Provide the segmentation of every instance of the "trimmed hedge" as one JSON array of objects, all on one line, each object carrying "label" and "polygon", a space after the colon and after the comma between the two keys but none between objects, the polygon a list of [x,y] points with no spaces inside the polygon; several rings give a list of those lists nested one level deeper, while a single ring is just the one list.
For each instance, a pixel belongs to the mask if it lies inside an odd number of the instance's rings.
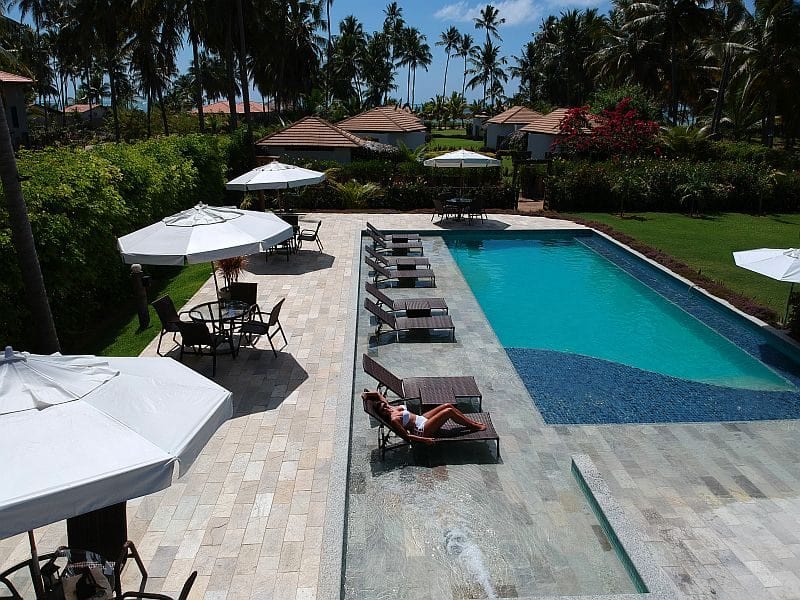
[{"label": "trimmed hedge", "polygon": [[694,209],[702,211],[765,212],[795,212],[800,210],[800,173],[792,172],[776,175],[771,169],[760,164],[736,161],[718,161],[698,162],[685,159],[639,159],[598,162],[557,160],[553,162],[553,174],[546,179],[550,208],[560,211],[618,211],[622,202],[626,211],[688,212]]},{"label": "trimmed hedge", "polygon": [[[193,205],[198,201],[219,204],[223,198],[225,155],[215,137],[198,135],[164,137],[131,144],[103,144],[89,150],[57,148],[21,153],[18,162],[20,174],[24,176],[23,190],[58,333],[65,352],[82,351],[101,322],[130,299],[129,268],[122,264],[116,245],[116,238]],[[7,259],[0,264],[0,329],[5,343],[26,349],[30,318],[10,234],[4,200],[0,205],[0,250]]]}]

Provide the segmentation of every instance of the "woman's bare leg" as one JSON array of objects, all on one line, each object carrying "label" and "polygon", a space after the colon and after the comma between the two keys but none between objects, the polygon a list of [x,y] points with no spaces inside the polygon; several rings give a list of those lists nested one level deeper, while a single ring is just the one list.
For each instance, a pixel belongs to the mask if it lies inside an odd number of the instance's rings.
[{"label": "woman's bare leg", "polygon": [[[474,431],[478,431],[486,429],[486,425],[468,418],[460,411],[451,405],[443,405],[439,411],[432,410],[424,415],[428,419],[425,424],[423,434],[426,437],[434,435],[447,421],[451,419],[455,422],[468,428]],[[432,413],[432,417],[427,415]]]},{"label": "woman's bare leg", "polygon": [[427,420],[433,417],[437,414],[449,408],[453,408],[453,404],[444,404],[438,405],[422,414]]}]

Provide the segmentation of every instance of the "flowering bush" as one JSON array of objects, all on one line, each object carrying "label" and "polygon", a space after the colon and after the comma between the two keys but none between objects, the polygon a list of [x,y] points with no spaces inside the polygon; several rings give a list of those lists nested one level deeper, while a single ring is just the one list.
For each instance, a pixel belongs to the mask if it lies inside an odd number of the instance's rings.
[{"label": "flowering bush", "polygon": [[594,157],[633,156],[656,153],[655,139],[659,128],[657,122],[640,118],[638,113],[631,105],[631,98],[623,98],[613,110],[603,110],[600,115],[592,115],[587,106],[570,109],[560,123],[559,132],[553,143],[558,146],[563,155],[589,155]]}]

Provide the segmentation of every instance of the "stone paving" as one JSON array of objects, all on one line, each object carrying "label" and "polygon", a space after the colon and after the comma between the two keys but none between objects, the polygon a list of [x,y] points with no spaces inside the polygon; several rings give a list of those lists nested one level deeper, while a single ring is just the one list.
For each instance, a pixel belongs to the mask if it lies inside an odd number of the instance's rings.
[{"label": "stone paving", "polygon": [[[349,433],[341,418],[349,416],[353,393],[341,393],[352,377],[352,341],[346,338],[356,316],[353,267],[357,233],[367,218],[382,228],[437,230],[426,215],[324,215],[321,233],[326,252],[305,250],[287,262],[281,257],[255,259],[243,280],[258,281],[261,304],[266,309],[282,296],[287,298],[281,318],[289,341],[276,360],[262,340],[256,350],[244,349],[237,360],[221,357],[216,379],[234,392],[235,417],[216,434],[187,475],[163,492],[129,502],[129,535],[142,552],[151,574],[147,590],[176,593],[192,569],[199,572],[192,598],[332,599],[338,597],[338,557],[344,509],[341,487]],[[682,592],[693,598],[800,598],[800,458],[797,421],[604,426],[537,426],[536,436],[501,417],[498,429],[504,440],[503,452],[515,452],[531,463],[533,475],[543,481],[551,474],[564,483],[571,454],[589,454],[632,523],[641,530],[659,564]],[[495,215],[484,225],[492,229],[558,227],[564,223],[531,217]],[[0,541],[0,569],[25,558],[29,549],[23,535]],[[49,549],[66,542],[63,522],[36,530],[40,548]],[[213,284],[208,282],[188,304],[193,305],[213,298]],[[210,375],[210,360],[187,359],[188,364]],[[363,428],[364,421],[357,406],[353,422]],[[401,366],[400,373],[409,374],[411,365]],[[154,342],[144,353],[154,355]],[[503,350],[487,346],[497,356]],[[489,463],[480,467],[489,474]]]}]

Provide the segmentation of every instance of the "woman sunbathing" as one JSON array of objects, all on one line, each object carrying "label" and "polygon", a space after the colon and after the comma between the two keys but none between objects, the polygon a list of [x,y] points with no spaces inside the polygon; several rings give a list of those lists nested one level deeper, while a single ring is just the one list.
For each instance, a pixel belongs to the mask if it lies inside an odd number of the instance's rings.
[{"label": "woman sunbathing", "polygon": [[486,429],[486,425],[473,420],[469,418],[452,404],[446,404],[440,405],[420,415],[410,412],[405,405],[391,406],[380,392],[364,391],[363,398],[372,402],[376,412],[392,425],[396,431],[405,431],[407,438],[411,441],[417,441],[429,444],[433,444],[435,435],[448,420],[452,420],[457,423],[466,427],[472,431],[481,431]]}]

